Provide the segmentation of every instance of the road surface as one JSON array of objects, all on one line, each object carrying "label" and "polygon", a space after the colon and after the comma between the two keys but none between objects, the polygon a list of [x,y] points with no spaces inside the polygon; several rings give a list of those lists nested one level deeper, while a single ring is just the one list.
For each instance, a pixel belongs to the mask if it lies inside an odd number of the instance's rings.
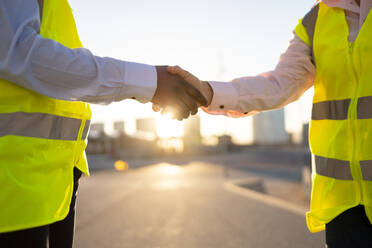
[{"label": "road surface", "polygon": [[[272,247],[279,248],[324,247],[324,233],[312,234],[307,230],[304,216],[295,211],[290,211],[251,196],[241,195],[227,189],[225,174],[222,167],[205,163],[193,162],[182,166],[167,164],[161,164],[120,172],[111,170],[94,173],[90,178],[82,178],[80,185],[77,207],[78,214],[75,241],[75,247],[82,248],[117,248],[203,248]],[[232,172],[229,179],[250,176],[244,172]]]}]

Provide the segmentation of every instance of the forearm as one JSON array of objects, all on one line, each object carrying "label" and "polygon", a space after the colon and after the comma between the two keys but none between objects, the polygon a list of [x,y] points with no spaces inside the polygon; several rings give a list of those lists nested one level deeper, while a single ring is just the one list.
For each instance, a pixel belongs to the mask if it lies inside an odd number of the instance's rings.
[{"label": "forearm", "polygon": [[[0,77],[23,87],[54,98],[73,101],[82,101],[107,104],[114,101],[118,101],[128,98],[134,98],[142,102],[150,101],[154,94],[156,86],[156,69],[152,66],[139,64],[122,61],[111,58],[103,58],[93,55],[89,50],[81,48],[70,49],[52,40],[46,39],[39,35],[40,21],[36,1],[22,0],[8,0],[0,3],[0,52]],[[22,14],[15,8],[23,3],[28,11]]]},{"label": "forearm", "polygon": [[298,99],[306,90],[312,86],[315,73],[315,67],[311,62],[310,56],[311,52],[310,47],[305,44],[296,36],[291,42],[286,52],[282,55],[278,64],[274,70],[252,77],[245,77],[236,79],[229,83],[217,82],[210,82],[214,92],[214,94],[211,105],[205,110],[212,114],[223,114],[236,117],[251,115],[262,111],[280,108]]}]

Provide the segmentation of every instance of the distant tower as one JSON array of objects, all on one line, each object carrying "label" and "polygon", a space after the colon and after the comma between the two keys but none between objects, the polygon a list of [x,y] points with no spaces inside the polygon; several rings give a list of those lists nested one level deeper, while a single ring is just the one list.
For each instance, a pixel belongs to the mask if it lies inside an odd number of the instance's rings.
[{"label": "distant tower", "polygon": [[285,129],[284,109],[279,110],[271,111],[267,112],[263,112],[254,116],[253,119],[253,129],[254,143],[258,145],[272,145],[289,144],[289,136]]}]

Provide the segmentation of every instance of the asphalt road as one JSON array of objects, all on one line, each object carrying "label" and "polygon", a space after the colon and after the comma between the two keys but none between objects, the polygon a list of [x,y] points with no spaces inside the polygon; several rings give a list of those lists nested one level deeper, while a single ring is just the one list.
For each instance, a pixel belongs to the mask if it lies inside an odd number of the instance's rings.
[{"label": "asphalt road", "polygon": [[[253,196],[237,194],[227,189],[223,169],[218,166],[195,162],[187,165],[179,166],[167,164],[160,164],[123,172],[109,171],[102,171],[94,174],[89,178],[82,178],[80,185],[77,209],[78,213],[75,242],[75,247],[84,248],[124,247],[137,248],[166,248],[170,247],[181,248],[201,248],[272,247],[279,248],[324,247],[324,233],[312,234],[306,228],[305,217],[297,212],[284,209],[268,202],[262,201]],[[249,176],[243,172],[232,172],[229,179]]]}]

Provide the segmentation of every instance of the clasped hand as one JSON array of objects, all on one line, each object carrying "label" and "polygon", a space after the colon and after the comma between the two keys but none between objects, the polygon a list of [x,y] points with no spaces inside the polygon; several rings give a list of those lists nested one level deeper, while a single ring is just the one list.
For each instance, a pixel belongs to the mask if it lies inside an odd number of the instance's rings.
[{"label": "clasped hand", "polygon": [[213,96],[213,92],[208,82],[202,81],[190,73],[177,66],[156,66],[157,74],[157,88],[152,100],[153,106],[153,110],[157,112],[161,111],[162,114],[170,114],[173,119],[182,120],[187,118],[191,115],[195,115],[198,111],[198,108],[202,106],[207,107],[210,103]]}]

